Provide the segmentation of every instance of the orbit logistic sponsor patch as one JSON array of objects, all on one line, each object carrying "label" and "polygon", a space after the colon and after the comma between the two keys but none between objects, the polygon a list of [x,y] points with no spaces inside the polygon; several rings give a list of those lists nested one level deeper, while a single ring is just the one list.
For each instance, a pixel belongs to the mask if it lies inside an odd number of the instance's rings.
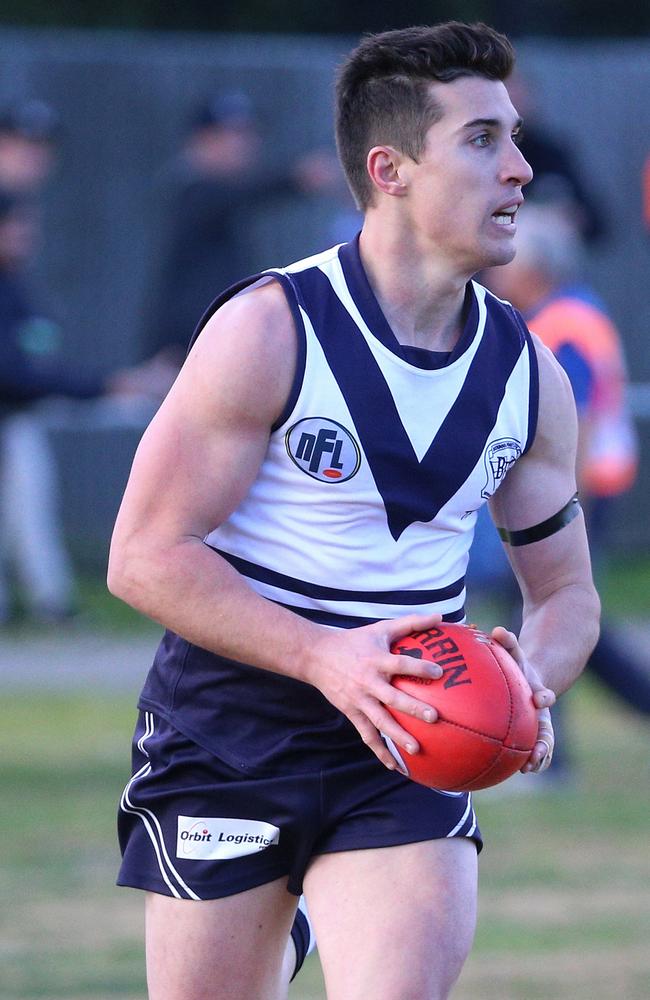
[{"label": "orbit logistic sponsor patch", "polygon": [[280,831],[278,827],[266,822],[246,819],[193,817],[178,815],[176,857],[187,860],[221,860],[243,856],[259,852],[279,843]]}]

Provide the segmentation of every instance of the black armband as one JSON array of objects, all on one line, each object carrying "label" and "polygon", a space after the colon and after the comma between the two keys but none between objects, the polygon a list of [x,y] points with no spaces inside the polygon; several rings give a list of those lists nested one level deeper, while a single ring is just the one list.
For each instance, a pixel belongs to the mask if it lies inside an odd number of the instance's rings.
[{"label": "black armband", "polygon": [[579,498],[577,492],[558,512],[543,522],[529,528],[515,531],[499,528],[497,530],[502,540],[512,546],[519,546],[529,544],[546,538],[560,530],[567,525],[577,516],[581,509]]}]

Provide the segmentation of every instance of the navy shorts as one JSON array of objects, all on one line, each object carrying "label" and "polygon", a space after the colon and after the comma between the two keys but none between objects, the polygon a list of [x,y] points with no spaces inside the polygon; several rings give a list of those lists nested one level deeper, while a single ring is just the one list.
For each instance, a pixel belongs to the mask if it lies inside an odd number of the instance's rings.
[{"label": "navy shorts", "polygon": [[482,842],[469,793],[443,793],[425,788],[382,766],[360,741],[358,758],[310,772],[270,777],[249,776],[217,758],[174,729],[169,722],[147,711],[140,714],[133,745],[134,772],[121,797],[118,825],[123,860],[117,883],[182,898],[205,899],[225,897],[286,876],[288,891],[300,896],[303,877],[311,859],[319,854],[396,845],[446,837],[470,837],[481,850]]}]

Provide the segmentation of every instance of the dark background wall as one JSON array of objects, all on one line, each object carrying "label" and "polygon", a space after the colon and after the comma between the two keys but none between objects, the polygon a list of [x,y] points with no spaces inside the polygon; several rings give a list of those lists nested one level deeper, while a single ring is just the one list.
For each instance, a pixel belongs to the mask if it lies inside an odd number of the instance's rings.
[{"label": "dark background wall", "polygon": [[[105,373],[134,360],[138,354],[160,233],[155,184],[162,164],[176,150],[188,109],[205,95],[223,87],[244,87],[258,106],[267,140],[264,154],[272,168],[315,146],[331,146],[331,85],[335,65],[355,39],[154,33],[6,29],[0,29],[0,94],[3,98],[43,96],[60,111],[64,127],[58,171],[46,195],[44,243],[36,275],[44,302],[63,322],[69,359]],[[520,67],[533,82],[538,116],[566,140],[596,189],[611,230],[606,242],[591,253],[588,270],[624,335],[636,383],[650,382],[648,267],[650,260],[650,239],[642,224],[640,179],[644,158],[650,151],[650,41],[562,41],[531,39],[518,43]],[[88,429],[85,444],[77,435],[61,434],[57,446],[61,455],[70,530],[83,557],[101,559],[137,433],[123,431],[99,435]],[[263,210],[241,216],[242,239],[249,243],[252,267],[288,262],[333,242],[331,221],[340,206],[320,199],[300,202],[272,202]],[[650,520],[646,515],[647,482],[643,480],[626,503],[617,536],[622,545],[650,544]],[[645,453],[649,451],[645,421],[642,426]]]},{"label": "dark background wall", "polygon": [[179,30],[338,34],[378,31],[410,24],[431,23],[452,19],[485,21],[498,29],[520,37],[526,34],[573,37],[639,37],[650,32],[650,10],[647,5],[614,4],[609,0],[496,0],[402,0],[398,6],[391,0],[331,0],[326,4],[313,0],[222,0],[217,4],[206,4],[204,0],[186,0],[182,3],[163,4],[155,0],[60,0],[55,5],[48,0],[4,0],[0,14],[0,23],[7,24],[137,28]]}]

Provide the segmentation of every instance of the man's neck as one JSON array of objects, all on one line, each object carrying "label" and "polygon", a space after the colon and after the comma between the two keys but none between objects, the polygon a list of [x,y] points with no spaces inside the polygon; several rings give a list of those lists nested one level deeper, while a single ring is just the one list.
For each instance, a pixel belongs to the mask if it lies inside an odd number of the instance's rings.
[{"label": "man's neck", "polygon": [[360,255],[369,282],[384,314],[400,344],[436,351],[451,351],[462,333],[461,321],[466,285],[469,276],[452,274],[444,261],[422,252],[413,245],[412,235],[407,240],[384,224],[370,212],[364,224],[360,240]]}]

